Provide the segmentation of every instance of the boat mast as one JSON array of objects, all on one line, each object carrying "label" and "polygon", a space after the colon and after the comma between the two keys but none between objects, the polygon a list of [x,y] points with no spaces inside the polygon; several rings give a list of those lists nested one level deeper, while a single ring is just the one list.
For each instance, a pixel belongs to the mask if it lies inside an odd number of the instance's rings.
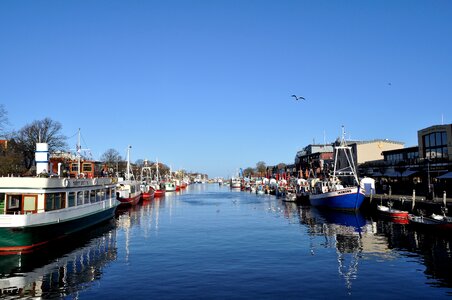
[{"label": "boat mast", "polygon": [[78,130],[78,136],[76,150],[77,154],[78,168],[78,174],[76,175],[80,175],[81,161],[81,156],[80,151],[81,153],[80,135],[80,127]]},{"label": "boat mast", "polygon": [[353,176],[357,184],[359,184],[359,180],[357,176],[356,169],[352,155],[351,147],[347,145],[345,138],[345,129],[343,125],[342,127],[342,135],[340,143],[340,145],[335,147],[335,156],[333,176],[333,182],[335,182],[337,176],[336,175],[337,166],[338,150],[343,150],[346,158],[347,159],[348,167],[346,168],[350,168],[351,175]]},{"label": "boat mast", "polygon": [[130,180],[131,177],[130,172],[130,152],[131,146],[129,145],[127,149],[127,168],[126,179],[129,180]]},{"label": "boat mast", "polygon": [[159,169],[158,161],[158,157],[156,160],[156,167],[157,181],[159,184],[159,170],[158,167]]}]

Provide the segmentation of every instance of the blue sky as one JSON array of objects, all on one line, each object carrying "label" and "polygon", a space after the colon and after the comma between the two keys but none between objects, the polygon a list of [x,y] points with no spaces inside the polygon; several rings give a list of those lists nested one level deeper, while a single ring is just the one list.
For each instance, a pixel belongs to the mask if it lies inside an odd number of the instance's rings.
[{"label": "blue sky", "polygon": [[[125,157],[127,146],[132,145],[131,159],[158,159],[176,169],[204,172],[212,176],[232,176],[238,168],[254,167],[259,160],[271,166],[280,162],[292,163],[297,150],[313,142],[334,141],[344,125],[350,139],[368,140],[384,138],[404,142],[406,147],[417,145],[417,129],[452,121],[452,1],[242,1],[236,0],[170,1],[36,1],[0,0],[0,101],[7,111],[11,129],[19,129],[28,123],[48,117],[61,123],[71,149],[76,143],[75,134],[80,127],[84,143],[98,159],[107,149],[114,148]],[[303,96],[307,101],[295,101],[291,94]]]}]

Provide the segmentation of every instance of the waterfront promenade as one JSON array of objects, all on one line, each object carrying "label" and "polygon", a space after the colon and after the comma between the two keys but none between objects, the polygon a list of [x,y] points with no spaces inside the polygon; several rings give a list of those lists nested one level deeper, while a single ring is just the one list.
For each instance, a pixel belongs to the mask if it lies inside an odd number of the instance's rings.
[{"label": "waterfront promenade", "polygon": [[[443,206],[444,201],[444,197],[435,197],[432,199],[428,199],[424,196],[415,195],[414,206],[413,208],[413,195],[385,194],[374,194],[374,195],[366,197],[364,205],[364,209],[368,208],[372,209],[376,207],[376,205],[382,204],[386,205],[388,202],[392,202],[395,208],[407,210],[416,214],[416,210],[422,209],[430,213],[431,212],[440,213]],[[446,204],[449,210],[452,206],[452,197],[446,197]]]}]

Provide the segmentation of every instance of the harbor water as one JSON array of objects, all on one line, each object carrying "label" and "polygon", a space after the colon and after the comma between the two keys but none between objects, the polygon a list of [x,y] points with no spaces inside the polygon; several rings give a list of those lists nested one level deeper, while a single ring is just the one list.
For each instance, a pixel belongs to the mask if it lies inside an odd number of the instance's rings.
[{"label": "harbor water", "polygon": [[0,256],[1,286],[2,297],[15,299],[35,297],[77,299],[356,299],[432,299],[445,298],[452,295],[452,270],[451,235],[421,231],[408,224],[401,224],[378,218],[370,213],[348,213],[318,210],[311,207],[283,201],[271,195],[258,195],[215,184],[195,184],[177,193],[167,193],[165,197],[140,203],[133,207],[119,209],[114,219],[88,232],[58,242],[32,253]]}]

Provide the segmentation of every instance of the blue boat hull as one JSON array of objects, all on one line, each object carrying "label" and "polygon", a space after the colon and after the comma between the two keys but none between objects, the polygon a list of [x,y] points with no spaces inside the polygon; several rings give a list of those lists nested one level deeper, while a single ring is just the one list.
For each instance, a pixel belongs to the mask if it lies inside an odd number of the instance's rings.
[{"label": "blue boat hull", "polygon": [[312,206],[330,208],[328,209],[347,210],[358,210],[362,204],[366,196],[361,192],[359,188],[354,192],[350,193],[332,192],[316,195],[311,195],[310,202]]}]

